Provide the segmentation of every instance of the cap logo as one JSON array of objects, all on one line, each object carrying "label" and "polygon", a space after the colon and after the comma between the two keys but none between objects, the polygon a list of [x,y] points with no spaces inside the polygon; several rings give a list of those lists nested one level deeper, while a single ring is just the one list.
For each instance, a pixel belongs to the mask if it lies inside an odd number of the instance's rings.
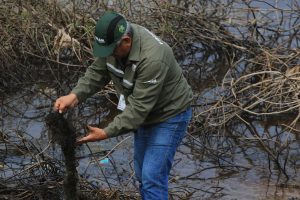
[{"label": "cap logo", "polygon": [[125,27],[122,25],[121,24],[118,28],[118,30],[120,33],[124,33],[125,31]]},{"label": "cap logo", "polygon": [[105,43],[105,40],[101,38],[97,37],[95,37],[98,43],[103,44]]}]

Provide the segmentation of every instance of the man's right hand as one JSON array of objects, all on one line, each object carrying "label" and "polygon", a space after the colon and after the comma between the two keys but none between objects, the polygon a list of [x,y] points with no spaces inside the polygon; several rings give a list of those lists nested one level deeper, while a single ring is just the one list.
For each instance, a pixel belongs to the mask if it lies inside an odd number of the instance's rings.
[{"label": "man's right hand", "polygon": [[63,96],[57,99],[54,105],[54,109],[60,113],[62,113],[66,111],[70,108],[72,108],[78,104],[78,100],[77,96],[73,93],[68,94],[70,95]]}]

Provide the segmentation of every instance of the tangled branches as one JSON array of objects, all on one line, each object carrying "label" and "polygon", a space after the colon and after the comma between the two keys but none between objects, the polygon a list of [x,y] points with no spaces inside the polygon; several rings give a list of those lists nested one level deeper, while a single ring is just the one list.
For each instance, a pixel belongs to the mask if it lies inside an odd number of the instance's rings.
[{"label": "tangled branches", "polygon": [[[215,178],[260,166],[263,169],[268,169],[270,174],[283,175],[288,179],[298,172],[299,158],[298,136],[300,67],[299,56],[299,31],[300,21],[299,12],[300,6],[297,0],[281,1],[239,0],[167,1],[163,0],[137,1],[68,1],[12,1],[2,0],[0,7],[0,57],[0,87],[1,113],[0,120],[3,127],[0,131],[1,151],[0,168],[4,167],[3,161],[17,152],[27,158],[31,158],[22,167],[15,169],[10,165],[5,165],[5,178],[1,177],[5,185],[0,185],[1,194],[12,195],[11,189],[16,187],[20,188],[15,194],[23,197],[36,198],[45,194],[39,192],[34,193],[33,188],[47,188],[51,194],[57,194],[62,186],[61,162],[45,153],[43,149],[30,142],[30,134],[23,131],[19,123],[11,133],[5,120],[10,117],[22,120],[33,118],[40,120],[49,110],[53,101],[59,96],[68,93],[84,70],[93,60],[91,53],[94,26],[97,19],[104,10],[115,10],[125,15],[129,21],[143,25],[168,42],[173,49],[195,93],[194,106],[195,114],[184,145],[191,150],[192,158],[201,161],[197,170],[179,178],[174,175],[170,181],[202,179],[201,173],[217,168]],[[87,124],[89,120],[98,124],[102,119],[104,113],[112,111],[98,107],[98,98],[89,101],[78,109],[75,121],[78,131],[82,131],[81,124]],[[126,195],[122,192],[109,191],[101,193],[91,184],[83,178],[79,180],[81,189],[93,195],[107,194],[106,198],[118,199],[117,195]],[[196,189],[191,187],[170,192],[170,198],[195,198]],[[114,104],[112,87],[109,86],[99,94],[101,100],[106,99]],[[20,110],[15,100],[8,93],[24,90],[17,98],[23,98],[26,105]],[[222,188],[213,187],[213,191],[208,189],[202,192],[213,196],[220,193]],[[113,181],[121,185],[122,172],[118,171],[122,167],[114,165],[119,181]],[[241,164],[236,158],[247,160],[246,164]],[[34,95],[38,96],[39,100],[31,100]],[[210,162],[209,167],[201,163]],[[89,161],[89,166],[96,161]],[[35,111],[27,113],[31,109]]]}]

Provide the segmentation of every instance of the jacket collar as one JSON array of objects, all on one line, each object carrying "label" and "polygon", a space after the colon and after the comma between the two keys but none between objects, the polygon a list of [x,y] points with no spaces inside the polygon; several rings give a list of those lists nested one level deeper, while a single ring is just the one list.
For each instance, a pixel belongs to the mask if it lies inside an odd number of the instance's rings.
[{"label": "jacket collar", "polygon": [[132,62],[136,62],[140,61],[140,57],[141,43],[140,33],[136,25],[135,24],[131,24],[133,31],[132,45],[131,48],[128,58],[128,61]]}]

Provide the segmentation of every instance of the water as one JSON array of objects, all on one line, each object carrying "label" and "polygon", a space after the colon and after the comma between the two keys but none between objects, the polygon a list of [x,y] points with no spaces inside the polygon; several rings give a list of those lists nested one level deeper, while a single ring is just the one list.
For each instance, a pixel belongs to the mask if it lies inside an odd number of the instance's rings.
[{"label": "water", "polygon": [[[175,197],[182,198],[191,195],[191,199],[220,199],[224,200],[237,199],[243,199],[247,200],[254,199],[274,199],[274,200],[300,196],[298,185],[299,177],[295,174],[287,187],[281,187],[277,185],[276,180],[277,175],[269,173],[267,163],[263,161],[267,157],[256,149],[248,149],[247,158],[238,147],[230,156],[234,157],[233,162],[229,164],[225,162],[219,166],[204,158],[200,148],[201,144],[196,141],[192,142],[195,136],[188,135],[179,149],[176,155],[170,179],[170,193]],[[137,185],[133,176],[133,167],[132,134],[128,134],[121,137],[115,138],[100,142],[90,143],[89,148],[96,154],[95,158],[88,156],[90,152],[86,145],[77,148],[78,166],[77,168],[79,173],[97,187],[111,188],[118,188],[123,191],[137,191]],[[21,135],[26,139],[31,140],[38,148],[53,157],[62,160],[61,152],[56,149],[49,148],[45,150],[48,144],[47,131],[44,126],[43,118],[49,111],[52,107],[47,107],[43,109],[35,109],[35,103],[39,104],[50,105],[51,103],[38,94],[34,95],[26,95],[21,99],[17,97],[21,94],[17,94],[4,101],[10,102],[6,105],[13,106],[13,111],[8,109],[2,110],[2,116],[5,112],[10,113],[11,117],[5,117],[1,128],[1,132],[14,136],[19,132],[25,132]],[[31,155],[18,154],[12,150],[2,161],[4,166],[0,173],[0,178],[7,179],[27,165],[32,164]],[[103,104],[106,101],[100,97],[95,100],[95,104],[84,110],[90,110]],[[96,123],[97,117],[86,118],[82,117],[80,123],[85,123],[85,119],[91,123]],[[28,102],[33,102],[29,106]],[[113,106],[109,108],[113,111]],[[33,153],[33,157],[38,153]],[[21,116],[17,113],[23,113]],[[109,118],[114,116],[105,116]]]}]

